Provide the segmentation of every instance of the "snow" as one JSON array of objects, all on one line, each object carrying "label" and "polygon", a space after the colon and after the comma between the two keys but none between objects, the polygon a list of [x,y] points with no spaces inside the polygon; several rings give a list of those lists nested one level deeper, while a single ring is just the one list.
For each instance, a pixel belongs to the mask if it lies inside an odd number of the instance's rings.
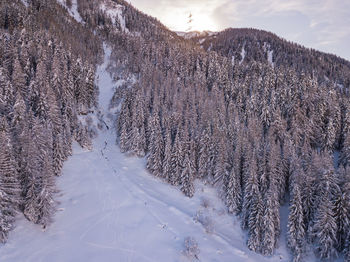
[{"label": "snow", "polygon": [[28,7],[28,4],[26,0],[21,0],[21,2],[26,6],[24,7]]},{"label": "snow", "polygon": [[344,85],[342,84],[337,83],[336,86],[338,88],[341,90],[345,89],[344,88]]},{"label": "snow", "polygon": [[[74,143],[73,154],[64,165],[62,176],[58,178],[59,197],[59,210],[55,215],[53,223],[44,233],[40,227],[27,221],[23,216],[19,216],[15,230],[11,233],[7,244],[0,246],[0,262],[14,262],[18,261],[35,262],[45,261],[56,262],[83,261],[87,262],[102,261],[135,261],[139,262],[164,261],[189,261],[182,252],[185,238],[191,236],[197,241],[200,249],[199,260],[203,262],[248,261],[291,261],[283,239],[274,256],[264,257],[248,250],[246,246],[247,234],[241,230],[239,218],[228,214],[217,194],[217,190],[199,182],[195,184],[197,194],[191,199],[184,196],[177,187],[173,187],[150,175],[145,169],[145,159],[129,157],[121,153],[116,145],[115,129],[111,128],[103,128],[93,143],[92,151],[81,149],[78,144]],[[112,127],[115,120],[109,110],[109,102],[114,92],[114,88],[117,84],[107,71],[111,50],[104,44],[105,56],[104,62],[98,69],[97,83],[100,89],[99,98],[99,110],[95,119],[101,119],[108,127]],[[283,228],[286,224],[287,209],[283,208],[281,215]]]},{"label": "snow", "polygon": [[206,31],[209,37],[211,36],[215,36],[219,33],[218,32]]},{"label": "snow", "polygon": [[192,38],[199,37],[201,33],[197,31],[187,32],[180,32],[178,31],[174,33],[178,34],[177,35],[186,39],[190,39]]},{"label": "snow", "polygon": [[78,7],[77,0],[72,0],[72,7],[70,11],[75,20],[80,23],[83,22],[83,21],[78,11]]},{"label": "snow", "polygon": [[99,65],[97,73],[98,77],[98,84],[100,88],[99,89],[99,100],[98,98],[100,110],[101,109],[107,111],[108,111],[109,103],[110,100],[113,96],[115,90],[114,89],[114,82],[112,78],[108,72],[107,69],[109,65],[109,59],[112,50],[105,44],[104,45],[104,49],[105,57],[104,62],[100,67]]},{"label": "snow", "polygon": [[208,37],[214,36],[218,34],[218,32],[206,31],[199,32],[199,31],[184,32],[180,31],[175,31],[175,32],[177,35],[186,39],[189,39],[197,37],[202,37],[204,40],[207,36]]},{"label": "snow", "polygon": [[65,0],[57,0],[58,2],[59,3],[65,7],[66,7]]},{"label": "snow", "polygon": [[68,8],[65,3],[65,0],[57,0],[60,4],[67,8],[67,9],[69,13],[77,22],[82,23],[83,21],[83,20],[80,15],[78,11],[78,5],[77,0],[72,0],[72,5],[71,9]]},{"label": "snow", "polygon": [[113,24],[116,24],[117,19],[119,23],[123,32],[129,33],[129,31],[127,27],[126,26],[125,19],[122,14],[123,14],[123,12],[124,6],[117,4],[113,2],[108,1],[106,2],[105,2],[100,5],[100,9],[106,13],[112,20]]},{"label": "snow", "polygon": [[235,57],[233,55],[232,58],[231,62],[234,67],[235,64]]},{"label": "snow", "polygon": [[271,50],[271,45],[269,43],[265,42],[264,43],[263,48],[264,52],[267,52],[267,59],[269,64],[273,67],[274,67],[273,56],[273,50]]},{"label": "snow", "polygon": [[245,47],[245,43],[242,47],[241,54],[241,58],[242,56],[240,63],[239,61],[240,65],[244,60],[246,55]]},{"label": "snow", "polygon": [[273,56],[273,52],[274,51],[270,50],[268,52],[268,62],[272,65],[270,66],[274,67]]},{"label": "snow", "polygon": [[338,168],[340,164],[340,159],[341,161],[340,157],[341,155],[340,151],[336,150],[335,150],[333,154],[333,162],[334,168]]}]

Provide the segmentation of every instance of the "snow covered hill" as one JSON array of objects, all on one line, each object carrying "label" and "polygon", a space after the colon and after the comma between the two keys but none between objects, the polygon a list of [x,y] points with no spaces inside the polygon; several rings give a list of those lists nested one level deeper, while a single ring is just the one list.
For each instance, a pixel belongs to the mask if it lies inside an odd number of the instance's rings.
[{"label": "snow covered hill", "polygon": [[[259,261],[289,261],[293,260],[316,261],[313,252],[322,259],[345,261],[350,259],[350,129],[350,62],[287,41],[269,32],[250,28],[228,29],[221,32],[172,32],[157,20],[138,10],[125,0],[1,0],[0,5],[0,160],[0,243],[0,261]],[[97,67],[104,51],[104,63]],[[241,218],[227,214],[227,209]],[[290,244],[287,252],[286,235]],[[143,156],[147,158],[136,158],[129,155]],[[202,183],[215,184],[215,188]]]},{"label": "snow covered hill", "polygon": [[197,38],[205,39],[207,37],[214,36],[219,33],[216,32],[208,31],[199,32],[199,31],[184,32],[178,31],[174,33],[178,34],[177,35],[182,37],[186,39]]},{"label": "snow covered hill", "polygon": [[162,182],[145,171],[144,159],[139,159],[121,154],[115,143],[116,139],[111,115],[108,111],[109,101],[113,94],[115,84],[107,70],[111,50],[105,47],[105,60],[98,70],[98,83],[100,88],[99,109],[98,115],[92,116],[95,120],[102,119],[109,128],[103,128],[94,142],[93,150],[88,152],[75,143],[73,150],[73,156],[65,163],[62,177],[58,179],[60,205],[53,224],[43,233],[40,227],[29,222],[23,217],[18,220],[16,228],[11,234],[7,244],[0,247],[0,262],[26,261],[32,262],[48,261],[52,262],[71,261],[138,261],[190,261],[183,252],[185,238],[191,236],[198,242],[199,252],[198,261],[289,261],[290,257],[285,247],[285,241],[281,240],[281,246],[272,257],[264,257],[250,251],[245,247],[246,235],[240,228],[238,217],[228,215],[224,206],[217,196],[216,190],[200,183],[196,183],[196,195],[192,198],[187,198],[176,188]]}]

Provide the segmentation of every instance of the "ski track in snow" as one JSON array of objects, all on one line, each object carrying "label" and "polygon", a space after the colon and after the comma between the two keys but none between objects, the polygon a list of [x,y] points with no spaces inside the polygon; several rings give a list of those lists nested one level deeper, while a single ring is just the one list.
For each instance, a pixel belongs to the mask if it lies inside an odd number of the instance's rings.
[{"label": "ski track in snow", "polygon": [[[104,128],[94,142],[93,151],[84,150],[74,143],[72,156],[64,165],[62,177],[58,178],[59,198],[60,204],[52,225],[44,233],[40,227],[29,222],[20,215],[15,230],[11,233],[7,244],[0,246],[0,262],[24,261],[29,262],[56,262],[82,261],[86,262],[117,261],[133,261],[137,262],[162,261],[190,261],[182,254],[184,238],[191,235],[198,241],[200,252],[198,261],[219,262],[232,261],[289,261],[290,257],[286,250],[284,240],[273,257],[264,257],[248,250],[245,244],[247,236],[240,228],[238,218],[227,214],[221,200],[217,196],[216,190],[197,182],[195,196],[191,199],[184,196],[178,188],[171,186],[148,174],[144,167],[146,160],[127,156],[121,153],[116,145],[115,130]],[[109,127],[113,127],[113,119],[107,117],[110,99],[113,95],[115,84],[107,70],[111,50],[105,45],[105,61],[98,69],[97,83],[100,89],[99,100],[99,117],[103,119]],[[214,232],[210,234],[206,233],[205,228],[193,219],[198,211],[212,218],[214,225]],[[209,206],[205,208],[201,203],[205,199],[209,201]]]}]

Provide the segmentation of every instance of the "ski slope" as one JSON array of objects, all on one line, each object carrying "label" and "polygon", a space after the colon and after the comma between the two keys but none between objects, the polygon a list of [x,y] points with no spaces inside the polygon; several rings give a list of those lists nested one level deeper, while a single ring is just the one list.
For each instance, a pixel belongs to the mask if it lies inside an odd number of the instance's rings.
[{"label": "ski slope", "polygon": [[107,70],[109,62],[110,49],[105,46],[105,62],[98,68],[99,102],[99,109],[95,119],[102,119],[109,128],[103,128],[93,143],[93,150],[88,151],[81,148],[75,143],[73,149],[73,154],[64,165],[62,176],[58,178],[58,187],[60,191],[58,198],[60,203],[52,225],[45,232],[38,226],[26,221],[23,217],[19,218],[15,230],[11,233],[7,244],[0,246],[0,262],[71,262],[83,261],[88,262],[119,261],[149,262],[154,261],[164,262],[191,261],[183,254],[184,240],[188,235],[194,237],[198,243],[200,251],[197,261],[219,262],[232,261],[290,261],[290,257],[285,247],[285,241],[281,241],[281,245],[272,257],[263,257],[248,250],[245,244],[247,236],[240,227],[238,218],[227,214],[224,206],[217,196],[216,190],[200,183],[196,183],[196,194],[192,199],[185,197],[178,188],[166,184],[146,172],[145,167],[145,159],[139,159],[121,154],[116,144],[115,132],[112,127],[114,122],[109,111],[109,101],[113,94],[115,84]]}]

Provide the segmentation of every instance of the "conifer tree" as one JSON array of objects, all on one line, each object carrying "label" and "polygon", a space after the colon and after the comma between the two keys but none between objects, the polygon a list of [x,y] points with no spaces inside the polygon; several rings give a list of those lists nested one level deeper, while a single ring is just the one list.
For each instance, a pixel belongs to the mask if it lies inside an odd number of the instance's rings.
[{"label": "conifer tree", "polygon": [[303,171],[299,168],[295,167],[293,175],[295,178],[292,188],[291,198],[290,202],[287,228],[288,228],[287,234],[288,246],[291,250],[293,254],[293,261],[297,262],[301,261],[302,256],[304,252],[306,239],[305,237],[306,235],[304,221],[304,216],[303,212],[301,192],[298,180],[298,177],[302,178],[303,176],[299,172]]},{"label": "conifer tree", "polygon": [[149,147],[150,152],[147,158],[147,169],[153,174],[158,177],[162,176],[163,172],[163,168],[164,148],[164,141],[160,124],[159,117],[158,113],[156,111],[153,117],[152,115],[151,124],[150,146],[150,149]]},{"label": "conifer tree", "polygon": [[20,93],[23,97],[26,97],[27,95],[26,81],[26,77],[23,71],[22,67],[18,58],[17,57],[14,61],[13,71],[12,78],[12,82],[16,91]]},{"label": "conifer tree", "polygon": [[247,177],[247,180],[245,181],[243,194],[242,215],[241,213],[242,219],[242,225],[243,229],[248,229],[249,218],[251,212],[251,208],[253,204],[253,199],[255,195],[260,195],[258,181],[258,169],[256,160],[256,156],[255,152],[252,152],[250,156],[251,156],[251,161],[247,164],[245,168],[245,172]]},{"label": "conifer tree", "polygon": [[130,132],[127,127],[127,122],[124,122],[122,128],[121,127],[120,144],[120,149],[122,153],[124,153],[129,152],[130,148]]},{"label": "conifer tree", "polygon": [[184,160],[184,167],[181,174],[180,181],[181,186],[181,190],[185,195],[189,197],[193,197],[195,189],[193,183],[195,175],[195,170],[192,162],[190,158],[189,153],[187,153]]},{"label": "conifer tree", "polygon": [[27,186],[28,188],[25,196],[24,213],[29,220],[35,223],[40,224],[45,228],[51,221],[56,202],[52,199],[55,192],[55,188],[53,176],[54,175],[52,165],[52,137],[50,127],[41,122],[35,117],[32,130],[32,138],[35,143],[31,145],[30,151],[37,152],[34,154],[30,154],[29,164],[30,178]]},{"label": "conifer tree", "polygon": [[315,251],[318,256],[322,259],[330,260],[334,258],[337,253],[336,249],[337,243],[337,225],[334,212],[334,207],[330,198],[329,194],[325,194],[325,196],[321,200],[321,202],[315,216],[315,221],[313,227],[313,236],[315,240],[315,244],[316,246]]},{"label": "conifer tree", "polygon": [[345,245],[347,234],[350,230],[350,181],[349,177],[348,170],[341,167],[338,169],[339,175],[342,179],[342,183],[341,190],[335,198],[335,214],[337,222],[337,226],[338,230],[337,234],[338,246],[337,248],[339,252],[342,252],[345,247]]},{"label": "conifer tree", "polygon": [[344,253],[344,257],[346,262],[350,261],[350,230],[349,232],[348,230],[347,235],[345,239],[345,246],[343,251]]},{"label": "conifer tree", "polygon": [[[348,129],[345,129],[343,135],[344,139],[343,146],[341,152],[341,161],[343,165],[348,166],[350,165],[350,123]],[[350,112],[347,112],[347,115],[350,115]],[[349,121],[350,122],[350,118]]]},{"label": "conifer tree", "polygon": [[118,126],[117,133],[120,137],[120,141],[119,141],[121,152],[126,153],[124,152],[129,152],[131,149],[131,145],[132,117],[131,108],[130,110],[131,104],[131,94],[127,94],[125,98],[125,102],[123,103],[119,118],[118,119],[117,128]]},{"label": "conifer tree", "polygon": [[265,199],[266,197],[264,208],[264,212],[262,220],[262,238],[263,240],[261,244],[261,253],[265,255],[273,255],[274,250],[277,245],[280,233],[280,221],[279,208],[280,208],[278,191],[277,191],[275,183],[272,181],[269,189],[267,193]]},{"label": "conifer tree", "polygon": [[314,159],[314,170],[318,171],[319,179],[317,185],[317,197],[315,203],[315,211],[311,228],[311,238],[316,246],[315,251],[318,256],[323,259],[332,259],[338,254],[336,249],[338,245],[337,232],[338,232],[337,223],[335,215],[335,203],[336,197],[340,192],[336,175],[333,169],[333,164],[327,155],[322,155]]},{"label": "conifer tree", "polygon": [[95,83],[94,85],[95,77],[95,73],[93,69],[94,68],[89,67],[87,73],[85,81],[86,82],[85,87],[86,91],[86,99],[85,103],[88,108],[90,108],[94,105],[94,101],[96,101],[95,96]]},{"label": "conifer tree", "polygon": [[210,148],[209,150],[210,138],[208,132],[209,131],[205,128],[201,136],[200,140],[199,159],[198,167],[199,171],[199,177],[203,179],[207,179],[209,175],[210,167]]},{"label": "conifer tree", "polygon": [[172,175],[171,162],[172,151],[172,147],[171,130],[170,131],[168,127],[167,130],[165,132],[165,145],[164,158],[162,166],[163,174],[162,172],[162,177],[167,181],[169,181],[169,179]]},{"label": "conifer tree", "polygon": [[229,212],[238,214],[241,210],[242,198],[242,192],[239,177],[236,173],[234,168],[231,168],[231,170],[226,170],[225,176],[224,179],[224,185],[223,189],[225,197],[225,202]]},{"label": "conifer tree", "polygon": [[3,116],[0,119],[0,149],[1,147],[0,156],[0,242],[2,243],[6,242],[8,235],[9,231],[13,228],[16,214],[17,213],[20,201],[20,186],[18,178],[17,167],[13,154],[13,150],[11,144],[9,136],[9,128],[6,120]]},{"label": "conifer tree", "polygon": [[213,182],[215,185],[223,183],[225,175],[226,172],[229,167],[228,160],[228,152],[227,147],[225,144],[225,137],[223,133],[215,135],[218,136],[216,140],[218,140],[218,148],[216,160],[214,163],[215,164],[213,178]]},{"label": "conifer tree", "polygon": [[47,100],[49,105],[48,110],[48,115],[50,123],[52,127],[53,145],[53,169],[55,174],[58,175],[60,174],[63,165],[64,155],[63,141],[62,134],[62,116],[58,104],[56,96],[54,92],[51,87],[48,87],[46,97],[46,101]]},{"label": "conifer tree", "polygon": [[178,128],[177,132],[172,150],[171,161],[171,168],[173,171],[172,175],[169,178],[170,183],[173,185],[179,185],[181,181],[180,182],[180,177],[182,173],[183,167],[183,153],[184,155],[181,138],[181,133],[179,129]]},{"label": "conifer tree", "polygon": [[249,236],[247,244],[248,248],[253,251],[258,252],[262,252],[261,245],[262,247],[262,230],[263,212],[264,214],[262,199],[261,194],[258,190],[257,193],[253,195],[250,201],[250,202],[247,227],[248,227],[248,234]]},{"label": "conifer tree", "polygon": [[146,153],[147,149],[146,137],[145,116],[145,103],[139,91],[135,96],[135,100],[132,117],[131,132],[131,142],[130,140],[131,146],[131,151],[139,157],[144,157]]},{"label": "conifer tree", "polygon": [[[21,94],[18,92],[16,95],[15,99],[15,103],[13,106],[13,110],[11,114],[11,128],[12,134],[14,139],[18,141],[20,138],[21,134],[23,131],[25,123],[28,120],[25,118],[26,112],[26,106]],[[18,158],[21,152],[21,144],[19,143],[14,143],[15,157]]]}]

